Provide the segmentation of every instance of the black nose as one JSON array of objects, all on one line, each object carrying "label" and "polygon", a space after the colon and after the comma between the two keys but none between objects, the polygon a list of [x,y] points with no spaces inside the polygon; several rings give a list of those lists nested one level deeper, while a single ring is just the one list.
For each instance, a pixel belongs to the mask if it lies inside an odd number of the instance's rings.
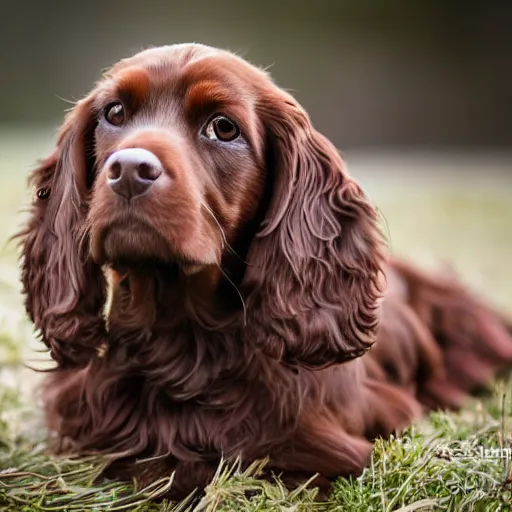
[{"label": "black nose", "polygon": [[162,173],[162,165],[160,161],[154,154],[147,150],[140,148],[128,148],[113,153],[106,161],[105,166],[107,173],[107,183],[115,193],[128,199],[138,196],[146,192],[159,177]]}]

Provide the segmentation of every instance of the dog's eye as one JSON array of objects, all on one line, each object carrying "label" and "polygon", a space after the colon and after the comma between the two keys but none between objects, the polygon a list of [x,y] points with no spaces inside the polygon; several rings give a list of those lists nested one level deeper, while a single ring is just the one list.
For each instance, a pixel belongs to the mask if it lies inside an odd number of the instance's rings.
[{"label": "dog's eye", "polygon": [[124,107],[120,102],[113,102],[106,107],[104,111],[105,119],[111,124],[115,126],[119,126],[123,124],[126,119],[126,115]]},{"label": "dog's eye", "polygon": [[238,126],[232,121],[228,118],[224,116],[217,116],[210,121],[206,127],[205,134],[209,139],[214,140],[218,140],[226,142],[232,141],[237,138],[240,134],[240,130]]}]

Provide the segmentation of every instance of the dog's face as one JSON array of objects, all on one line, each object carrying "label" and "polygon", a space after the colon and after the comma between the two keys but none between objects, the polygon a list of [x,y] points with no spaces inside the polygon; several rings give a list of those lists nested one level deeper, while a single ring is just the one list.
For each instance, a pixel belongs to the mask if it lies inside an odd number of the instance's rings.
[{"label": "dog's face", "polygon": [[[275,85],[265,73],[231,53],[199,45],[178,45],[147,50],[114,66],[86,98],[77,103],[63,123],[54,153],[33,173],[32,182],[41,193],[35,198],[33,214],[23,234],[23,280],[27,297],[27,309],[57,361],[84,365],[99,344],[109,344],[103,313],[112,288],[120,290],[116,317],[120,329],[152,328],[162,310],[172,310],[165,298],[176,298],[176,307],[188,307],[181,317],[208,318],[211,326],[239,325],[241,342],[262,348],[269,356],[319,367],[360,356],[374,342],[378,321],[378,303],[382,287],[382,247],[376,223],[376,214],[356,182],[347,173],[335,147],[313,128],[307,115],[293,97]],[[159,286],[151,290],[156,277]]]},{"label": "dog's face", "polygon": [[219,265],[226,246],[232,244],[238,233],[255,214],[263,192],[266,174],[263,158],[263,126],[254,109],[255,87],[263,79],[258,71],[240,64],[240,60],[226,53],[200,47],[175,47],[145,52],[114,67],[92,94],[97,119],[94,131],[94,174],[88,218],[92,255],[97,263],[126,266],[141,261],[154,259],[177,262],[185,272],[194,272],[207,265]]}]

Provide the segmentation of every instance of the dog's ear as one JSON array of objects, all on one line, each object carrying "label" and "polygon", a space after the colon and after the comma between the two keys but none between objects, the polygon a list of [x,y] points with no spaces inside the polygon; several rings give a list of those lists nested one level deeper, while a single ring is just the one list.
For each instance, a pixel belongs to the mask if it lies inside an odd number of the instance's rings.
[{"label": "dog's ear", "polygon": [[289,95],[276,88],[271,95],[267,94],[258,107],[267,132],[267,166],[269,185],[269,203],[260,232],[256,235],[250,247],[244,283],[248,301],[248,310],[252,316],[246,330],[247,343],[255,343],[266,353],[278,359],[313,367],[320,367],[349,360],[362,355],[375,341],[379,317],[379,304],[384,282],[383,269],[383,245],[377,225],[377,215],[358,184],[347,174],[339,154],[331,142],[313,128],[306,113]]},{"label": "dog's ear", "polygon": [[58,135],[56,146],[51,155],[38,166],[29,179],[34,191],[31,213],[27,223],[20,234],[22,278],[26,309],[56,362],[61,366],[85,364],[104,341],[105,332],[102,311],[104,287],[102,272],[89,256],[85,224],[88,190],[94,170],[94,132],[96,120],[93,110],[93,97],[89,96],[77,104],[68,115]]}]

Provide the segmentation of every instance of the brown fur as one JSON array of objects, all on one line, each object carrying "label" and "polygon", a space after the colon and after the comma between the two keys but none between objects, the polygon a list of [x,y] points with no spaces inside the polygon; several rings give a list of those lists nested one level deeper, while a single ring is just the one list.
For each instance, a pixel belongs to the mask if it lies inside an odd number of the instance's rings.
[{"label": "brown fur", "polygon": [[[459,407],[466,396],[487,382],[498,368],[512,363],[512,340],[501,319],[450,278],[428,276],[400,262],[386,260],[375,211],[329,141],[314,129],[303,109],[263,73],[232,54],[199,45],[181,45],[145,51],[114,66],[92,92],[69,112],[53,153],[32,175],[33,187],[50,191],[34,199],[32,216],[22,234],[22,274],[27,310],[57,365],[46,381],[44,396],[48,422],[66,448],[78,453],[123,453],[110,468],[110,475],[147,481],[176,470],[174,497],[206,485],[221,457],[241,456],[245,463],[270,455],[270,466],[291,481],[319,472],[326,479],[360,473],[369,460],[374,437],[385,436],[413,422],[424,408]],[[163,164],[164,174],[150,192],[126,205],[108,188],[104,163],[114,151],[136,147],[152,151]],[[217,111],[237,121],[243,137],[230,146],[200,137],[202,125]],[[105,106],[116,99],[124,102],[128,120],[120,127],[107,126],[102,113]],[[381,310],[386,273],[390,284]],[[155,456],[151,462],[132,462]]]}]

